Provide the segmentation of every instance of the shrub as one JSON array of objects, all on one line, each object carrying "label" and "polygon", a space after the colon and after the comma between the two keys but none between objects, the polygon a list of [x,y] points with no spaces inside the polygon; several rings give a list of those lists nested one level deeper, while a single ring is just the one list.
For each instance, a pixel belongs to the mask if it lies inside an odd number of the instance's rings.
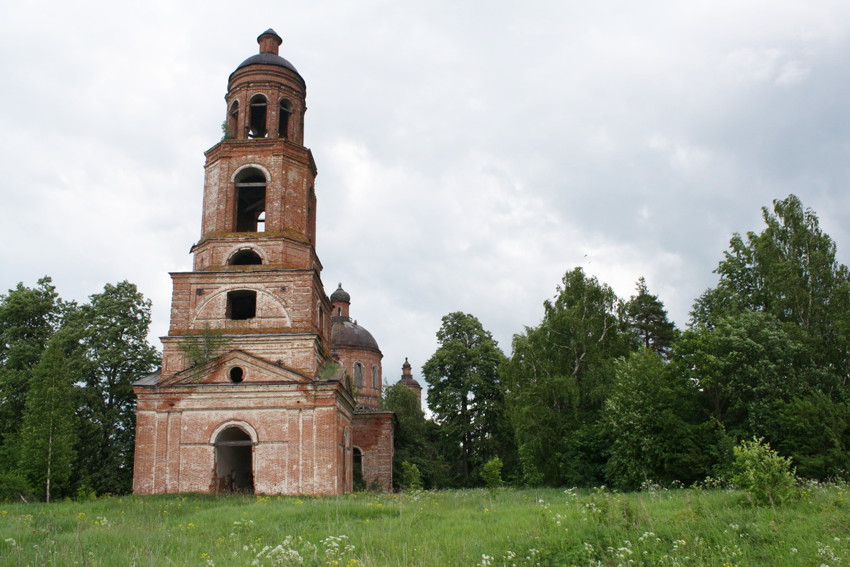
[{"label": "shrub", "polygon": [[15,502],[21,500],[26,501],[32,497],[32,490],[25,476],[18,472],[11,472],[0,473],[0,501],[5,502]]},{"label": "shrub", "polygon": [[491,489],[499,487],[503,485],[503,481],[501,477],[501,473],[503,466],[501,459],[498,456],[491,459],[483,465],[480,475],[486,486]]},{"label": "shrub", "polygon": [[405,489],[417,490],[422,489],[423,485],[420,471],[417,465],[409,462],[410,461],[402,461],[402,470],[400,482],[401,487]]},{"label": "shrub", "polygon": [[749,499],[756,505],[772,505],[780,504],[787,500],[794,494],[795,482],[795,472],[792,468],[790,459],[781,456],[759,437],[750,441],[744,440],[734,448],[734,459],[733,466],[735,470],[735,474],[732,479],[734,483],[747,492]]}]

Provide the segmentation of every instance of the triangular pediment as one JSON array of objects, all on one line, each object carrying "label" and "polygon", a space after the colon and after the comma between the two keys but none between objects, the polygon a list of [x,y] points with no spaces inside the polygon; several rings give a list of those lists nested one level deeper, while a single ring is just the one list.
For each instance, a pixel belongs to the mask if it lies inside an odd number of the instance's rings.
[{"label": "triangular pediment", "polygon": [[285,366],[271,362],[241,350],[233,350],[220,356],[206,364],[194,366],[186,369],[159,383],[158,386],[171,386],[199,384],[226,384],[241,383],[248,384],[307,383],[312,382],[311,378],[299,372]]}]

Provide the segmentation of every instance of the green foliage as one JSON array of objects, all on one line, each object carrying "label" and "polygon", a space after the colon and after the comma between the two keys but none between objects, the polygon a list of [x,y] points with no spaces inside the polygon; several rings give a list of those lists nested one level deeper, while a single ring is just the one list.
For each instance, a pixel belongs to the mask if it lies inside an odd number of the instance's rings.
[{"label": "green foliage", "polygon": [[783,200],[775,200],[773,210],[762,209],[766,228],[759,234],[751,232],[744,237],[736,233],[730,241],[730,247],[716,270],[720,277],[717,287],[708,291],[696,301],[692,315],[694,327],[713,326],[720,319],[747,311],[764,311],[793,330],[812,358],[828,378],[819,386],[827,389],[845,383],[850,374],[850,278],[847,267],[837,262],[835,244],[830,237],[821,231],[817,217],[811,209],[805,209],[797,196],[791,195]]},{"label": "green foliage", "polygon": [[[196,367],[200,367],[205,365],[212,361],[226,350],[229,340],[223,334],[223,330],[219,328],[212,329],[206,324],[202,332],[187,339],[179,343],[179,349],[184,355],[191,366]],[[323,371],[327,365],[331,367],[334,363],[323,365]]]},{"label": "green foliage", "polygon": [[773,413],[771,425],[775,435],[772,441],[773,446],[783,454],[788,455],[796,465],[797,473],[801,477],[825,480],[838,477],[846,477],[850,471],[850,453],[847,449],[850,444],[850,409],[846,403],[833,401],[826,393],[816,391],[812,393],[777,404]]},{"label": "green foliage", "polygon": [[318,378],[321,380],[327,380],[336,378],[342,374],[343,368],[340,364],[331,360],[327,360],[320,368],[318,374]]},{"label": "green foliage", "polygon": [[221,128],[222,136],[221,141],[222,141],[234,138],[234,133],[232,132],[230,126],[226,120],[221,123]]},{"label": "green foliage", "polygon": [[92,295],[89,302],[70,317],[64,331],[76,341],[77,347],[76,355],[82,360],[75,379],[84,385],[78,403],[78,415],[80,419],[80,436],[77,448],[76,483],[88,485],[99,494],[107,493],[122,494],[130,491],[132,483],[135,424],[135,397],[132,391],[132,383],[154,370],[159,361],[159,353],[146,341],[150,322],[150,301],[144,298],[134,284],[125,281],[114,285],[107,283],[102,293]]},{"label": "green foliage", "polygon": [[12,470],[5,472],[0,472],[0,502],[9,502],[28,501],[32,496],[32,489],[26,476],[21,472],[17,470]]},{"label": "green foliage", "polygon": [[787,331],[786,327],[766,312],[744,311],[739,313],[718,318],[712,326],[701,326],[685,331],[675,348],[674,364],[681,375],[698,386],[709,413],[735,438],[742,439],[755,435],[775,438],[775,432],[769,430],[773,408],[780,401],[804,393],[808,387],[809,364],[804,347]]},{"label": "green foliage", "polygon": [[507,450],[511,442],[507,420],[505,414],[503,389],[498,376],[498,368],[506,358],[491,335],[473,315],[455,312],[443,317],[441,327],[437,333],[438,349],[423,366],[423,374],[429,386],[427,396],[428,404],[446,440],[445,446],[457,454],[448,457],[460,461],[459,479],[462,484],[470,483],[475,470],[494,455]]},{"label": "green foliage", "polygon": [[508,389],[507,400],[526,483],[541,480],[547,484],[587,485],[601,481],[603,477],[605,444],[598,418],[613,381],[613,362],[630,351],[630,338],[620,317],[621,304],[611,288],[585,275],[580,267],[565,275],[554,299],[544,302],[544,319],[537,328],[526,328],[525,334],[513,336],[513,357],[501,369],[500,374]]},{"label": "green foliage", "polygon": [[393,480],[396,488],[403,488],[404,463],[415,465],[420,473],[422,485],[430,488],[439,486],[436,469],[436,450],[429,437],[428,426],[416,394],[407,386],[399,382],[385,388],[382,397],[382,409],[394,412],[396,417],[394,435]]},{"label": "green foliage", "polygon": [[666,485],[679,481],[689,485],[708,476],[722,458],[721,443],[724,433],[715,420],[704,420],[699,403],[700,392],[693,383],[683,378],[654,351],[644,349],[616,362],[616,382],[602,412],[602,420],[609,440],[609,457],[605,466],[606,479],[617,489],[633,490],[648,482],[659,482]]},{"label": "green foliage", "polygon": [[749,498],[755,505],[776,505],[781,504],[789,499],[794,495],[795,487],[794,471],[791,467],[791,460],[780,455],[761,439],[755,438],[751,441],[743,440],[734,450],[734,460],[735,474],[732,479],[735,484],[746,491]]},{"label": "green foliage", "polygon": [[419,490],[423,488],[421,473],[417,465],[408,461],[403,461],[401,464],[401,469],[400,484],[401,488],[409,490]]},{"label": "green foliage", "polygon": [[486,487],[492,489],[501,487],[504,483],[501,475],[503,464],[499,457],[494,457],[483,465],[480,475]]},{"label": "green foliage", "polygon": [[675,326],[669,319],[662,303],[656,295],[650,294],[644,278],[642,276],[638,281],[636,287],[638,293],[630,298],[624,305],[626,324],[644,348],[652,350],[662,355],[668,355],[676,334]]},{"label": "green foliage", "polygon": [[20,469],[28,478],[31,486],[41,489],[47,502],[51,502],[51,495],[67,494],[77,435],[74,411],[73,378],[59,340],[53,340],[48,345],[40,361],[34,369],[24,414],[20,437]]},{"label": "green foliage", "polygon": [[11,469],[18,465],[16,436],[20,428],[33,371],[49,341],[61,321],[63,306],[49,276],[39,279],[37,287],[29,289],[20,283],[5,295],[0,296],[0,469]]}]

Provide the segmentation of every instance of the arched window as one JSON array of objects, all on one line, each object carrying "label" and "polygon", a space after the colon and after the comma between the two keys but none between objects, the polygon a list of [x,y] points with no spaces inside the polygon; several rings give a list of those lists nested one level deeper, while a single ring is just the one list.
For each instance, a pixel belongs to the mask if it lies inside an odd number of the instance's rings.
[{"label": "arched window", "polygon": [[239,105],[238,101],[234,101],[230,108],[224,132],[223,133],[225,139],[236,137],[238,130],[238,119]]},{"label": "arched window", "polygon": [[363,365],[357,361],[354,365],[354,371],[355,387],[359,388],[363,388]]},{"label": "arched window", "polygon": [[380,384],[378,366],[373,364],[372,369],[372,387],[377,390],[380,389]]},{"label": "arched window", "polygon": [[249,168],[240,172],[236,180],[237,203],[236,232],[263,232],[265,228],[265,214],[266,178],[260,170],[253,168]]},{"label": "arched window", "polygon": [[282,99],[280,102],[279,116],[278,131],[278,136],[281,138],[287,138],[289,137],[288,133],[290,117],[292,113],[292,105],[290,101],[286,99]]},{"label": "arched window", "polygon": [[266,97],[260,94],[255,94],[250,100],[250,124],[249,137],[254,138],[263,138],[267,136],[266,115],[267,117],[267,102]]},{"label": "arched window", "polygon": [[229,264],[232,265],[262,265],[262,260],[258,253],[250,249],[243,249],[235,253],[231,258]]}]

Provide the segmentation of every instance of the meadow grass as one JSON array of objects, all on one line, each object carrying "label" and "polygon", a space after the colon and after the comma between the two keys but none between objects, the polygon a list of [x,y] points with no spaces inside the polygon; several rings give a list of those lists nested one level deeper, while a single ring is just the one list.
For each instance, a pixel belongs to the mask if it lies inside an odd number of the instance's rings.
[{"label": "meadow grass", "polygon": [[528,489],[468,490],[390,494],[361,493],[338,497],[297,497],[180,495],[115,497],[47,504],[8,504],[0,507],[0,565],[168,566],[317,565],[355,566],[424,565],[566,565],[589,566],[649,565],[740,566],[850,565],[850,497],[847,486],[830,484],[804,486],[795,500],[776,508],[752,507],[741,492],[724,490],[660,490],[623,494],[597,490]]}]

